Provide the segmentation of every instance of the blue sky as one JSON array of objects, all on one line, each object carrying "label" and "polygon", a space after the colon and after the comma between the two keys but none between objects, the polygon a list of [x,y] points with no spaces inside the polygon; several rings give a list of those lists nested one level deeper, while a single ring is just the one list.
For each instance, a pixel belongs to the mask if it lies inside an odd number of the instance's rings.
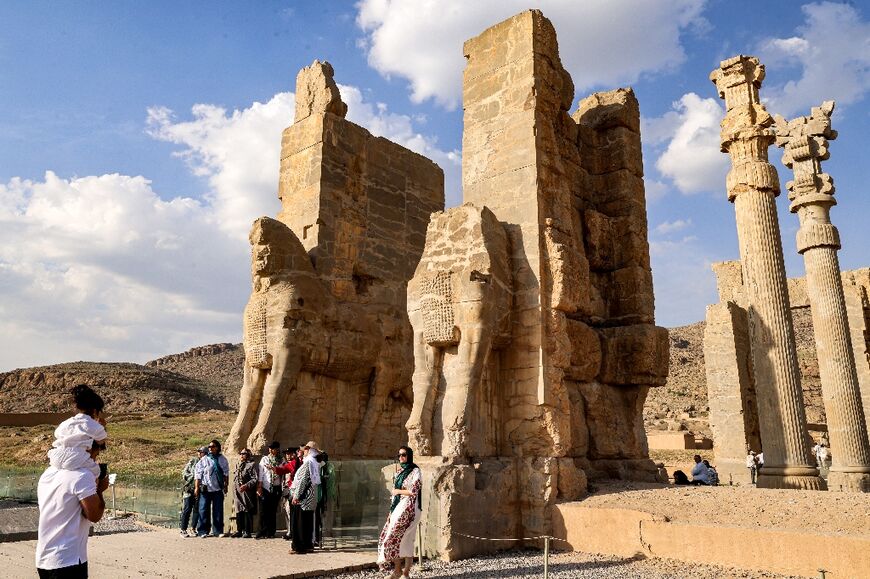
[{"label": "blue sky", "polygon": [[[352,120],[433,158],[446,171],[449,205],[460,202],[462,40],[529,6],[513,0],[490,1],[366,0],[359,2],[0,2],[0,245],[0,369],[81,359],[142,361],[204,343],[240,340],[240,314],[249,291],[246,230],[253,217],[276,212],[277,165],[280,131],[291,122],[296,72],[317,57],[332,63]],[[725,155],[718,153],[718,124],[723,109],[707,76],[720,60],[739,53],[759,55],[768,68],[762,94],[770,111],[794,118],[831,97],[839,102],[833,125],[840,132],[825,168],[835,179],[839,204],[832,213],[843,239],[842,267],[868,266],[869,163],[865,138],[870,134],[870,10],[858,3],[602,0],[574,1],[544,0],[537,3],[558,29],[562,59],[576,81],[575,102],[592,91],[632,85],[641,103],[650,234],[658,323],[671,327],[704,319],[704,306],[717,300],[710,262],[738,257],[733,209],[724,196]],[[789,276],[804,274],[794,243],[797,222],[782,195],[778,202]],[[781,151],[771,148],[771,157],[778,165]],[[779,164],[781,182],[791,178]]]}]

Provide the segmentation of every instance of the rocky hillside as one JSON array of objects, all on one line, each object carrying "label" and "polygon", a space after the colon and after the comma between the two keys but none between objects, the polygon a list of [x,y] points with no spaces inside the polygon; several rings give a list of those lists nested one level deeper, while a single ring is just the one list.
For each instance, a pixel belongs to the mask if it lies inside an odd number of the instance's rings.
[{"label": "rocky hillside", "polygon": [[[53,411],[66,409],[65,393],[75,384],[86,383],[96,387],[111,405],[112,412],[186,412],[213,409],[237,409],[244,357],[242,344],[221,343],[193,348],[183,353],[166,356],[141,365],[118,363],[89,363],[83,362],[17,370],[0,375],[0,412]],[[710,435],[703,349],[704,321],[686,326],[670,329],[670,374],[666,386],[651,389],[644,411],[646,430],[687,430]],[[824,422],[824,418],[810,312],[808,308],[793,309],[793,317],[809,422]]]},{"label": "rocky hillside", "polygon": [[[647,431],[660,430],[688,430],[710,436],[703,345],[704,321],[689,325],[670,329],[670,369],[667,385],[651,389],[644,410],[644,418]],[[810,308],[795,308],[792,312],[808,422],[825,423],[818,366],[812,327]]]},{"label": "rocky hillside", "polygon": [[68,392],[73,386],[84,383],[93,386],[106,401],[110,413],[145,412],[191,412],[215,409],[226,409],[221,389],[212,384],[172,371],[128,363],[109,363],[75,362],[49,366],[20,369],[0,374],[0,412],[57,412],[69,410]]},{"label": "rocky hillside", "polygon": [[171,355],[147,362],[146,366],[166,370],[209,385],[227,407],[237,409],[242,381],[242,370],[244,362],[244,352],[242,344],[221,343],[193,348],[184,353]]}]

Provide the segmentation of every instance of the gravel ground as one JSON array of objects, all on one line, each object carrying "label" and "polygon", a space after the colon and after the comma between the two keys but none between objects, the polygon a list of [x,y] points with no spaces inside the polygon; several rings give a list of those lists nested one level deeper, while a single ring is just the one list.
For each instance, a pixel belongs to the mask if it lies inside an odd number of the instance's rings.
[{"label": "gravel ground", "polygon": [[35,506],[31,503],[21,502],[14,500],[0,500],[0,510],[6,509],[17,508],[26,508]]},{"label": "gravel ground", "polygon": [[[738,570],[716,566],[700,565],[689,567],[686,563],[664,559],[629,559],[593,554],[573,553],[556,553],[551,556],[549,569],[551,578],[630,579],[683,579],[688,576],[697,579],[722,579],[735,578],[758,579],[762,578],[781,579],[796,579],[790,576],[764,572]],[[470,578],[531,577],[543,577],[543,558],[540,551],[516,551],[496,555],[451,562],[425,561],[422,570],[416,566],[412,569],[411,578],[436,578],[457,577]],[[385,577],[384,573],[373,570],[334,576],[343,579],[371,579]]]},{"label": "gravel ground", "polygon": [[743,527],[760,527],[807,532],[870,536],[870,494],[762,489],[751,487],[662,486],[639,483],[614,482],[596,486],[596,492],[581,501],[582,506],[632,509],[666,516],[669,520]]},{"label": "gravel ground", "polygon": [[103,535],[119,533],[140,532],[150,532],[152,529],[137,522],[136,518],[133,516],[122,517],[117,519],[112,519],[107,516],[94,525],[94,535]]}]

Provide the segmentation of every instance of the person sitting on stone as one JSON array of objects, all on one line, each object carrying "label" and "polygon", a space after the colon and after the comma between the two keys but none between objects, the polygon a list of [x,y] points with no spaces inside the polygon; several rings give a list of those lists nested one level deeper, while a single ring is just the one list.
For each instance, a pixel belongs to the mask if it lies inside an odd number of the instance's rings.
[{"label": "person sitting on stone", "polygon": [[707,466],[704,463],[700,455],[693,456],[695,463],[691,471],[692,479],[691,484],[696,485],[709,485],[709,474]]},{"label": "person sitting on stone", "polygon": [[708,475],[708,480],[707,484],[714,486],[718,486],[720,483],[718,473],[714,466],[710,465],[709,461],[705,458],[702,463],[707,467]]},{"label": "person sitting on stone", "polygon": [[92,457],[91,449],[95,444],[97,448],[104,449],[107,436],[103,414],[104,403],[101,397],[87,385],[77,385],[70,391],[77,413],[63,422],[55,429],[53,447],[48,453],[50,466],[63,470],[78,470],[84,468],[88,470],[97,478],[100,474],[100,468]]},{"label": "person sitting on stone", "polygon": [[681,470],[677,470],[673,472],[674,485],[689,485],[690,482],[686,474]]},{"label": "person sitting on stone", "polygon": [[240,452],[239,461],[236,466],[233,479],[234,489],[234,500],[237,530],[232,537],[250,538],[253,532],[253,516],[257,510],[257,493],[259,476],[259,470],[256,463],[252,459],[252,452],[246,448]]}]

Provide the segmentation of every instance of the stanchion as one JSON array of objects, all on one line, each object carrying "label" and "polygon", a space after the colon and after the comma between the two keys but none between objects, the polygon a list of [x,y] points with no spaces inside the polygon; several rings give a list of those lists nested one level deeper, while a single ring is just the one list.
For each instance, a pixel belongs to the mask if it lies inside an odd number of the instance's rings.
[{"label": "stanchion", "polygon": [[548,579],[549,575],[549,555],[550,537],[546,536],[544,539],[544,579]]}]

